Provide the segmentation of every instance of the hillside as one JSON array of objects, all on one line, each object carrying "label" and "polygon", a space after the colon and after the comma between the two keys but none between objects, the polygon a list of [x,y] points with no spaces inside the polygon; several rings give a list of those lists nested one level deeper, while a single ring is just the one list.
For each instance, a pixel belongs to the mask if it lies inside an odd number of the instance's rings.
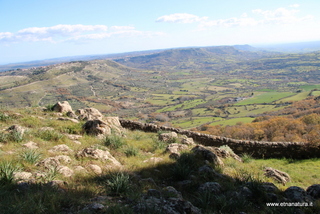
[{"label": "hillside", "polygon": [[245,51],[239,49],[248,49],[248,47],[240,46],[237,48],[230,46],[216,46],[214,47],[192,48],[179,48],[175,49],[167,50],[157,53],[140,56],[127,57],[122,59],[115,59],[118,63],[131,67],[143,69],[158,70],[168,70],[172,71],[185,70],[211,70],[220,69],[224,66],[228,66],[240,61],[261,58],[259,57],[271,55],[269,53]]},{"label": "hillside", "polygon": [[20,69],[0,73],[0,105],[5,108],[32,106],[45,106],[50,105],[57,100],[68,100],[75,108],[94,107],[106,114],[120,116],[120,117],[184,128],[195,128],[204,124],[215,125],[234,125],[239,122],[250,123],[257,117],[277,111],[291,105],[295,101],[303,100],[311,96],[319,96],[319,62],[320,52],[316,52],[301,54],[282,54],[246,51],[241,49],[252,49],[248,46],[234,47],[224,47],[189,48],[166,50],[155,53],[145,53],[141,56],[125,57],[117,62],[109,60],[77,61],[29,69]]},{"label": "hillside", "polygon": [[65,213],[109,213],[113,214],[124,213],[128,214],[139,213],[143,214],[158,213],[164,214],[189,213],[195,214],[208,213],[239,213],[244,212],[249,214],[262,213],[318,213],[320,209],[320,194],[318,181],[320,170],[319,159],[299,160],[283,158],[279,159],[253,159],[247,154],[238,156],[227,146],[218,147],[202,146],[199,142],[180,134],[172,133],[148,133],[126,129],[121,126],[117,117],[106,117],[94,109],[83,109],[75,111],[65,102],[47,108],[43,107],[0,110],[0,192],[0,209],[2,213],[48,214]]}]

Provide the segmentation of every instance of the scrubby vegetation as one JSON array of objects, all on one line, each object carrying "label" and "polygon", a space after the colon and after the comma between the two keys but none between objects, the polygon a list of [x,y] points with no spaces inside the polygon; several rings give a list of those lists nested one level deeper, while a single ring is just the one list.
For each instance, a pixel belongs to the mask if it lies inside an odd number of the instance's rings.
[{"label": "scrubby vegetation", "polygon": [[[56,120],[62,115],[49,111],[45,111],[41,108],[27,108],[4,110],[0,111],[8,117],[16,120],[0,120],[1,134],[11,136],[11,130],[7,129],[13,125],[25,130],[21,132],[19,140],[9,137],[1,139],[0,178],[0,209],[2,213],[144,213],[168,213],[168,204],[164,201],[178,200],[180,205],[187,206],[191,202],[195,214],[197,208],[202,213],[293,213],[298,209],[306,213],[317,213],[320,209],[319,199],[311,207],[267,207],[266,203],[274,200],[265,191],[265,182],[273,182],[277,190],[272,195],[281,201],[285,196],[285,190],[290,186],[298,186],[305,189],[319,181],[320,167],[320,160],[316,159],[309,160],[279,159],[254,159],[244,154],[242,163],[230,157],[223,160],[224,166],[203,160],[190,150],[194,146],[189,146],[181,155],[172,159],[166,149],[169,143],[179,143],[178,139],[170,142],[165,142],[158,139],[160,134],[126,130],[125,136],[110,135],[104,138],[83,134],[82,128],[83,122],[78,123]],[[121,163],[121,167],[115,166],[110,162],[88,157],[82,158],[78,155],[84,148],[92,148],[109,152]],[[291,181],[283,185],[263,175],[265,166],[276,168],[286,172],[291,176]],[[207,189],[206,185],[214,185],[215,191]],[[222,149],[232,153],[232,150],[225,145]],[[44,160],[51,160],[50,165],[45,165]],[[59,164],[52,160],[58,157]]]}]

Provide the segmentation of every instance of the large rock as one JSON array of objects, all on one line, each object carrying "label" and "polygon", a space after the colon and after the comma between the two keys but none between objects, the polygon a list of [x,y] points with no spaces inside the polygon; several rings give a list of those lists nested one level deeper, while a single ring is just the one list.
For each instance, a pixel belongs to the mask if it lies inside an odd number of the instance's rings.
[{"label": "large rock", "polygon": [[65,177],[71,177],[74,173],[74,171],[68,167],[66,166],[59,166],[57,169],[59,173],[63,175]]},{"label": "large rock", "polygon": [[105,118],[105,120],[104,121],[99,119],[95,120],[90,120],[86,122],[83,126],[84,131],[88,134],[93,135],[110,135],[112,134],[123,135],[124,131],[119,121],[118,117],[108,117],[110,118]]},{"label": "large rock", "polygon": [[311,196],[315,199],[320,199],[320,184],[315,184],[307,188],[307,194]]},{"label": "large rock", "polygon": [[59,112],[62,113],[72,112],[72,108],[68,102],[66,101],[62,101],[64,102],[57,102],[53,107],[53,111]]},{"label": "large rock", "polygon": [[267,177],[271,177],[272,178],[279,183],[282,183],[284,185],[291,180],[289,175],[286,173],[276,169],[274,169],[270,167],[266,167],[264,170],[265,171],[264,175]]},{"label": "large rock", "polygon": [[173,157],[175,154],[178,158],[180,155],[180,151],[187,150],[188,148],[188,146],[184,144],[172,143],[173,144],[169,144],[166,148],[166,152],[170,153],[171,156],[173,153]]},{"label": "large rock", "polygon": [[100,111],[94,108],[86,108],[84,109],[79,109],[75,112],[78,117],[79,120],[86,120],[84,121],[93,120],[102,120],[103,118],[103,116]]},{"label": "large rock", "polygon": [[174,142],[177,138],[178,137],[177,133],[173,132],[169,132],[171,133],[164,133],[160,134],[158,138],[159,138],[159,140],[170,143]]},{"label": "large rock", "polygon": [[49,150],[48,151],[52,153],[60,152],[63,153],[69,153],[74,151],[68,147],[68,146],[64,144],[59,144],[61,145],[57,145],[52,148]]},{"label": "large rock", "polygon": [[199,192],[203,193],[208,192],[216,194],[219,194],[222,190],[221,185],[219,183],[215,182],[207,182],[201,185],[200,186],[198,190]]},{"label": "large rock", "polygon": [[201,210],[193,205],[192,203],[182,198],[181,193],[176,190],[172,187],[165,187],[160,194],[159,191],[155,190],[148,191],[148,193],[145,197],[141,198],[137,204],[133,206],[135,213],[150,213],[150,209],[151,210],[155,213],[178,214],[201,214]]},{"label": "large rock", "polygon": [[285,197],[291,201],[294,202],[311,202],[312,200],[312,199],[309,195],[308,196],[306,191],[300,187],[294,186],[290,186],[292,187],[287,188],[284,192]]},{"label": "large rock", "polygon": [[110,153],[109,151],[104,151],[99,149],[91,148],[93,147],[88,147],[78,152],[76,155],[77,158],[86,158],[86,157],[103,161],[111,162],[113,165],[117,166],[121,166],[121,163],[114,158]]},{"label": "large rock", "polygon": [[211,151],[209,147],[205,147],[205,146],[198,145],[198,146],[193,147],[191,151],[197,156],[205,160],[211,162],[209,163],[213,163],[218,166],[223,166],[224,164],[220,158],[212,151]]},{"label": "large rock", "polygon": [[216,147],[210,147],[214,150],[212,151],[221,158],[226,158],[231,157],[236,160],[240,162],[243,162],[243,160],[230,149],[229,151],[225,149]]}]

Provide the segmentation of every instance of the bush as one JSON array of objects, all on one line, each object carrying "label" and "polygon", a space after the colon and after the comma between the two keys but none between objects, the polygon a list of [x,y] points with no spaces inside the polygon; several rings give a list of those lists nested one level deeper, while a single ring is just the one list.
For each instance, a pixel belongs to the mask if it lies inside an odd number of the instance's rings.
[{"label": "bush", "polygon": [[110,136],[106,136],[104,144],[109,147],[113,149],[118,149],[126,144],[126,143],[123,138],[117,135],[108,135]]}]

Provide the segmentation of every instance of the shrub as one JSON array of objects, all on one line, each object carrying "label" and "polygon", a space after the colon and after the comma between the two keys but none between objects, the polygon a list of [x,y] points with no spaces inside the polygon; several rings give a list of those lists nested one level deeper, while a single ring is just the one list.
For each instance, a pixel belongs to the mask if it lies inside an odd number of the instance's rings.
[{"label": "shrub", "polygon": [[106,136],[104,144],[109,147],[113,149],[118,149],[124,145],[126,144],[126,143],[123,138],[117,135],[108,135],[110,136]]}]

